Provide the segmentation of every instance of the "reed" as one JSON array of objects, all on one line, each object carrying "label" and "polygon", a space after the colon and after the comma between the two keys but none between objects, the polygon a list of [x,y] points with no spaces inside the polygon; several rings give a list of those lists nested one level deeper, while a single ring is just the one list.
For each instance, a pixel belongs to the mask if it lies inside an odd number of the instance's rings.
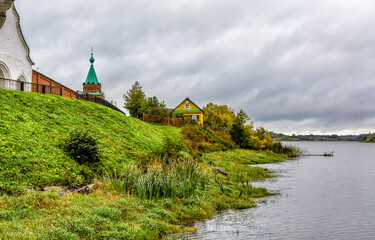
[{"label": "reed", "polygon": [[124,168],[124,173],[119,177],[114,176],[110,181],[115,190],[122,193],[135,195],[141,199],[146,199],[151,200],[165,198],[172,198],[176,197],[181,198],[188,198],[192,196],[200,189],[204,190],[208,179],[205,172],[199,167],[195,160],[187,159],[182,160],[178,159],[169,164],[164,164],[160,167],[156,166],[150,166],[145,173],[141,174],[137,166],[135,165],[131,165]]},{"label": "reed", "polygon": [[139,169],[136,165],[131,163],[131,164],[126,165],[122,170],[122,172],[118,177],[116,173],[115,173],[113,178],[110,179],[112,185],[115,190],[122,193],[131,194],[135,189],[136,180],[138,179],[141,174],[140,170]]}]

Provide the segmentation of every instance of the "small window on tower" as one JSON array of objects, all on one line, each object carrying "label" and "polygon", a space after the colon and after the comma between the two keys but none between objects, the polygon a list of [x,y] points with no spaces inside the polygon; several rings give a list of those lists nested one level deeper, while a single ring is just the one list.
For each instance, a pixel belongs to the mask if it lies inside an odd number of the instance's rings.
[{"label": "small window on tower", "polygon": [[186,109],[190,109],[190,105],[188,101],[186,101],[185,108]]}]

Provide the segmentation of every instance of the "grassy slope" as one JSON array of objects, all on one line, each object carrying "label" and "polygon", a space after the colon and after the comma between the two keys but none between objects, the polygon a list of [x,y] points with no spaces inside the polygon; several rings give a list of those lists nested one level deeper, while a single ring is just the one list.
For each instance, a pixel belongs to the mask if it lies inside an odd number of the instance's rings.
[{"label": "grassy slope", "polygon": [[126,116],[101,105],[57,96],[18,92],[0,89],[0,188],[9,192],[16,191],[25,183],[29,187],[41,187],[52,184],[80,184],[83,180],[79,166],[61,150],[60,145],[73,129],[89,129],[99,140],[103,154],[104,165],[108,170],[132,159],[138,159],[160,149],[166,137],[178,139],[180,129],[171,127],[165,127],[148,124]]},{"label": "grassy slope", "polygon": [[[251,164],[283,161],[285,156],[253,151],[234,150],[230,151],[200,153],[199,163],[208,176],[207,187],[203,190],[199,190],[197,195],[187,198],[170,198],[151,200],[143,200],[134,195],[130,195],[115,191],[110,182],[104,178],[98,183],[95,192],[85,195],[71,193],[61,196],[52,190],[47,192],[28,192],[16,197],[5,195],[0,196],[0,238],[7,239],[159,239],[163,234],[192,229],[181,224],[191,223],[197,220],[211,217],[218,211],[233,208],[241,209],[255,206],[255,202],[250,198],[268,195],[267,190],[254,188],[247,182],[268,177],[272,174],[262,169],[249,166]],[[39,187],[52,184],[79,184],[82,180],[79,166],[60,149],[59,145],[70,132],[77,128],[91,129],[98,136],[103,152],[104,167],[109,171],[131,161],[136,161],[161,149],[165,143],[166,138],[179,140],[182,135],[180,129],[147,124],[96,104],[59,97],[9,91],[0,89],[0,187],[10,192],[19,188]],[[188,142],[194,153],[200,149],[221,149],[223,145],[214,143],[214,137],[205,136],[204,131],[192,135],[188,132],[192,138]],[[228,178],[214,173],[217,166],[229,172]],[[197,137],[202,137],[207,141],[199,145],[190,144]]]}]

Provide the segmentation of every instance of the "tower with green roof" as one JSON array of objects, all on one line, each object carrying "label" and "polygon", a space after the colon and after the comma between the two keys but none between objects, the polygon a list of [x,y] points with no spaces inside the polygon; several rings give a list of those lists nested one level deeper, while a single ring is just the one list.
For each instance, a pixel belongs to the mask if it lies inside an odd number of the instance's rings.
[{"label": "tower with green roof", "polygon": [[102,99],[103,95],[101,89],[101,84],[98,80],[94,67],[94,64],[95,60],[93,56],[93,50],[92,48],[90,61],[91,65],[86,80],[83,84],[83,93],[81,93],[85,95],[87,94],[93,96],[101,97]]}]

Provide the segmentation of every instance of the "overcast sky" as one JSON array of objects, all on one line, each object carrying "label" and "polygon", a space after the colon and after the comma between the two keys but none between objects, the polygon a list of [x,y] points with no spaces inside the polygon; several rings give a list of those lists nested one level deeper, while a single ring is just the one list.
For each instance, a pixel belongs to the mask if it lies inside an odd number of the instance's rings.
[{"label": "overcast sky", "polygon": [[172,108],[179,104],[185,97],[189,97],[201,107],[210,102],[229,105],[237,111],[243,108],[257,125],[269,130],[286,133],[336,133],[341,134],[375,132],[375,0],[369,0],[164,0],[31,0],[15,0],[16,6],[21,18],[21,26],[31,51],[31,57],[39,71],[75,90],[81,90],[89,69],[90,47],[94,45],[95,68],[108,100],[116,100],[121,107],[123,103],[122,95],[138,80],[148,96],[156,96]]}]

